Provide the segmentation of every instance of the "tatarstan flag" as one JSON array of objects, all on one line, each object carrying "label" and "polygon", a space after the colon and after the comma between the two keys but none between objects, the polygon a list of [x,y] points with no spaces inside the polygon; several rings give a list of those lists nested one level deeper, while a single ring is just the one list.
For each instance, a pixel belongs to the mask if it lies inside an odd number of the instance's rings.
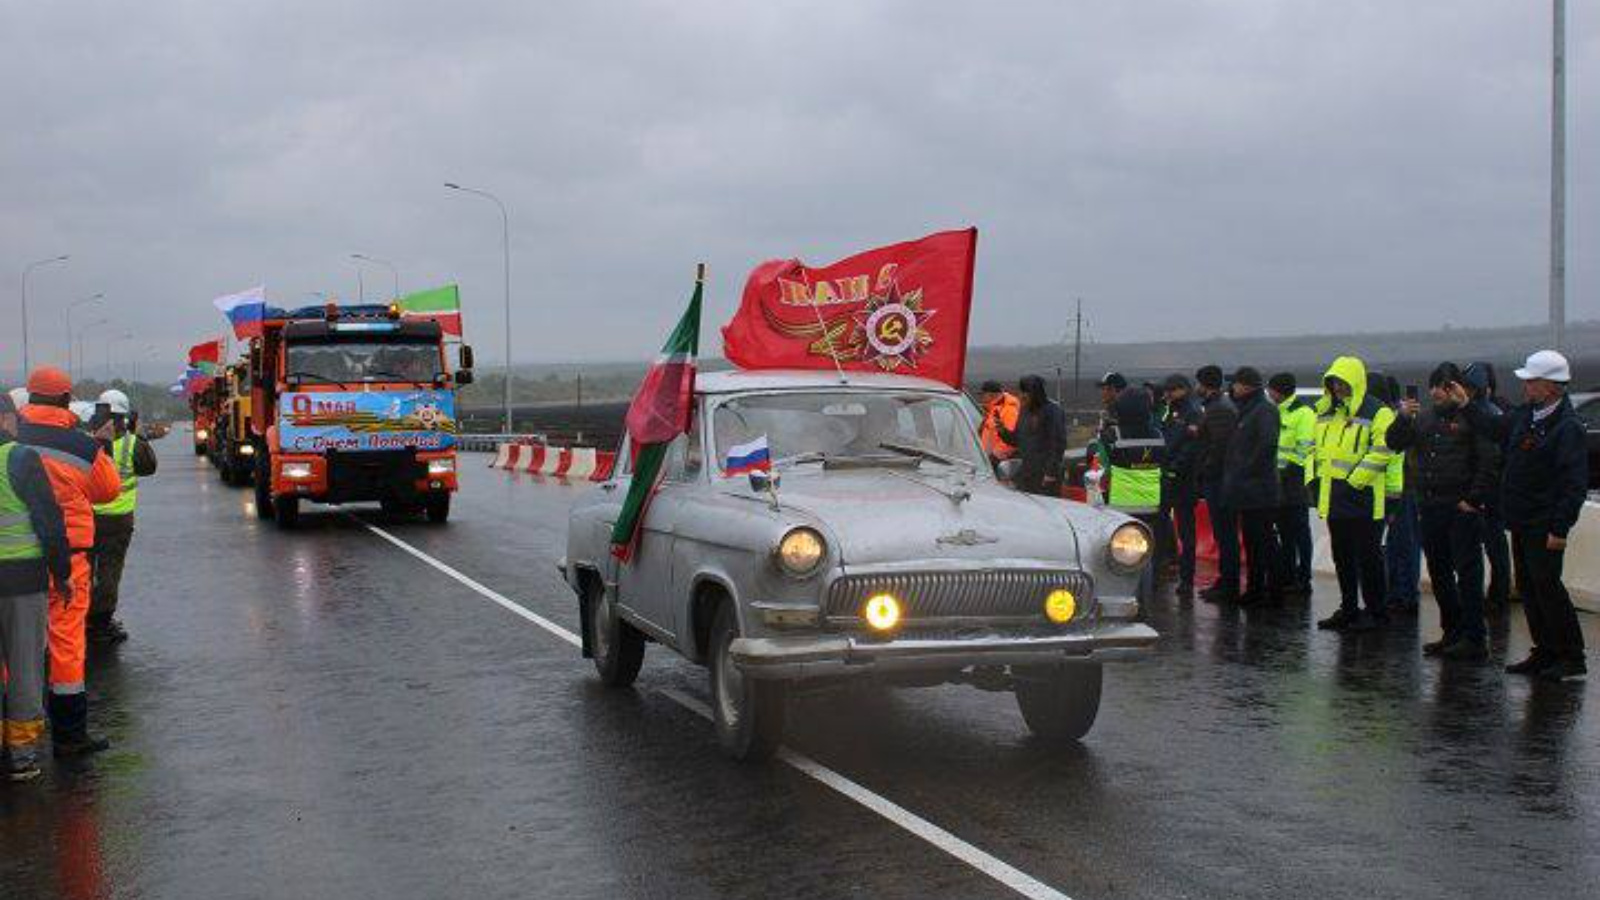
[{"label": "tatarstan flag", "polygon": [[625,419],[633,462],[631,482],[611,536],[612,554],[625,562],[631,558],[637,546],[641,524],[659,483],[663,462],[672,441],[689,430],[691,422],[696,357],[698,350],[703,284],[702,269],[689,304],[655,362],[650,368],[632,400]]},{"label": "tatarstan flag", "polygon": [[462,336],[462,328],[458,285],[451,284],[443,287],[411,294],[401,298],[398,302],[403,318],[435,319],[446,334]]}]

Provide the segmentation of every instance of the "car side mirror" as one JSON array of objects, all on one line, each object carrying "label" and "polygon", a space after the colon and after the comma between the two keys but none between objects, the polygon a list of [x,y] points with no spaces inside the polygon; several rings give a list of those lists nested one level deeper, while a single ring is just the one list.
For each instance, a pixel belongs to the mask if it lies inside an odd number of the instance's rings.
[{"label": "car side mirror", "polygon": [[474,380],[473,372],[469,369],[460,369],[455,374],[455,381],[458,386],[464,386],[472,384]]},{"label": "car side mirror", "polygon": [[1021,460],[1013,458],[1001,461],[996,468],[997,475],[1000,480],[1010,482],[1015,480],[1021,468],[1022,464]]},{"label": "car side mirror", "polygon": [[470,370],[474,368],[474,355],[471,346],[463,344],[458,349],[458,369],[463,370]]},{"label": "car side mirror", "polygon": [[748,477],[752,491],[759,493],[767,493],[778,488],[781,483],[781,476],[775,472],[760,470],[750,471]]}]

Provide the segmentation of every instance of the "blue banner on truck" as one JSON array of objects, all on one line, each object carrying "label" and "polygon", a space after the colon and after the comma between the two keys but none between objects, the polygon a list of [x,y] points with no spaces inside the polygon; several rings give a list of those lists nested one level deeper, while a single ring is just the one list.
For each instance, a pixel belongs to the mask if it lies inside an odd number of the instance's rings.
[{"label": "blue banner on truck", "polygon": [[371,451],[413,449],[426,451],[451,449],[456,441],[455,395],[450,391],[418,390],[412,391],[342,392],[303,392],[283,394],[280,401],[279,443],[284,452]]}]

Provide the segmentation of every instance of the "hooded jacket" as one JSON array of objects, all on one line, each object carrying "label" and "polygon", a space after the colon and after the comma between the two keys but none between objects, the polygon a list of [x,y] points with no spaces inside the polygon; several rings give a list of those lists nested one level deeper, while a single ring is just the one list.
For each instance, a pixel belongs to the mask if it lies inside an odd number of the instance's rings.
[{"label": "hooded jacket", "polygon": [[1352,388],[1349,398],[1339,401],[1331,391],[1325,391],[1315,406],[1317,417],[1314,467],[1319,515],[1327,519],[1383,519],[1385,507],[1387,473],[1394,456],[1386,441],[1391,424],[1396,421],[1395,412],[1368,395],[1367,369],[1357,357],[1345,356],[1335,360],[1323,377],[1323,382],[1336,378]]},{"label": "hooded jacket", "polygon": [[1277,459],[1279,438],[1279,411],[1268,399],[1264,390],[1258,388],[1241,400],[1235,401],[1238,417],[1238,424],[1227,447],[1223,478],[1223,499],[1230,509],[1242,511],[1276,508],[1279,502]]}]

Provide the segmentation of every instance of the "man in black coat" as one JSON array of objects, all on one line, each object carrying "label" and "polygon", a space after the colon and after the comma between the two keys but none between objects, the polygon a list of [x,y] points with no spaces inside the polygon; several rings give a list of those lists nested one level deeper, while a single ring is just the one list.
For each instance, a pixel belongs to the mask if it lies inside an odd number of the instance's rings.
[{"label": "man in black coat", "polygon": [[1548,350],[1534,353],[1515,374],[1522,381],[1527,403],[1512,413],[1502,480],[1503,519],[1512,536],[1512,548],[1523,584],[1524,608],[1534,647],[1527,659],[1507,667],[1509,673],[1534,675],[1550,681],[1582,680],[1587,673],[1582,632],[1562,576],[1568,533],[1577,522],[1586,498],[1588,477],[1584,430],[1566,393],[1571,371],[1565,356]]},{"label": "man in black coat", "polygon": [[[1463,382],[1459,387],[1451,389],[1455,401],[1464,408],[1465,413],[1474,428],[1488,435],[1500,446],[1505,446],[1509,406],[1498,394],[1498,385],[1494,365],[1488,362],[1472,362],[1463,371]],[[1511,598],[1515,581],[1508,540],[1500,513],[1499,490],[1499,473],[1496,473],[1495,487],[1484,508],[1484,543],[1489,572],[1486,607],[1504,609]]]},{"label": "man in black coat", "polygon": [[1067,442],[1067,426],[1064,412],[1058,404],[1048,398],[1042,376],[1028,375],[1019,380],[1019,396],[1022,407],[1015,430],[999,425],[997,430],[1001,439],[1017,448],[1015,457],[1021,462],[1013,483],[1019,490],[1026,493],[1054,496],[1061,496],[1059,479]]},{"label": "man in black coat", "polygon": [[1416,441],[1407,457],[1406,483],[1416,494],[1420,515],[1422,545],[1434,596],[1439,607],[1443,637],[1423,645],[1423,655],[1470,661],[1487,660],[1487,635],[1484,614],[1483,560],[1484,512],[1495,493],[1500,467],[1500,449],[1491,435],[1474,427],[1460,399],[1465,396],[1461,372],[1450,362],[1437,367],[1428,379],[1432,408],[1417,417]]},{"label": "man in black coat", "polygon": [[1196,527],[1195,510],[1199,497],[1199,476],[1200,455],[1203,449],[1201,438],[1202,409],[1193,395],[1189,379],[1180,374],[1173,374],[1165,380],[1166,411],[1161,424],[1167,450],[1162,489],[1162,518],[1174,522],[1178,549],[1178,596],[1191,598],[1194,588]]},{"label": "man in black coat", "polygon": [[1206,600],[1235,600],[1238,594],[1240,571],[1238,521],[1235,513],[1226,505],[1223,489],[1225,457],[1238,420],[1234,405],[1222,388],[1222,370],[1216,365],[1206,365],[1195,372],[1202,405],[1200,430],[1199,473],[1201,492],[1206,502],[1219,561],[1218,581],[1201,593]]},{"label": "man in black coat", "polygon": [[[1237,411],[1238,421],[1225,453],[1223,500],[1229,510],[1238,515],[1248,567],[1247,587],[1238,601],[1243,605],[1259,605],[1275,602],[1278,598],[1271,572],[1279,553],[1274,525],[1279,499],[1277,459],[1279,438],[1279,410],[1265,396],[1261,372],[1245,365],[1232,376],[1232,398]],[[1237,593],[1238,585],[1236,580],[1231,586]]]}]

